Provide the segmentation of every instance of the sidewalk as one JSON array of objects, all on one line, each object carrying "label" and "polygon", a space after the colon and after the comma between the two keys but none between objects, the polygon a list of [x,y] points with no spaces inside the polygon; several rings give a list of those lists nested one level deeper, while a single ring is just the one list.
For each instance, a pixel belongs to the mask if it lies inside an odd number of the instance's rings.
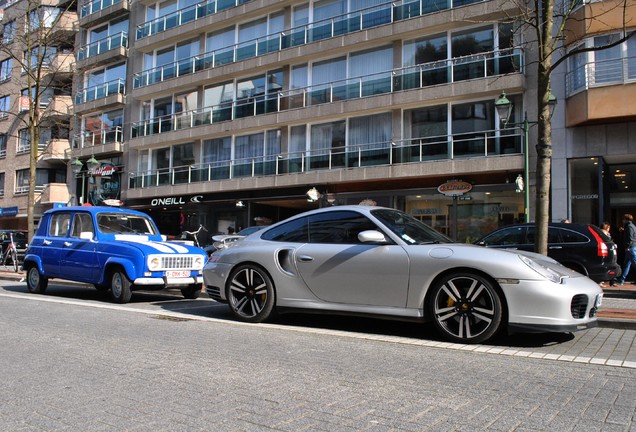
[{"label": "sidewalk", "polygon": [[[599,326],[600,327],[636,330],[636,285],[633,283],[626,283],[620,287],[616,286],[603,288],[604,294],[604,299],[603,304],[597,313]],[[24,280],[25,276],[24,272],[14,272],[0,269],[0,280],[11,280],[25,284]],[[74,282],[67,282],[72,284]]]}]

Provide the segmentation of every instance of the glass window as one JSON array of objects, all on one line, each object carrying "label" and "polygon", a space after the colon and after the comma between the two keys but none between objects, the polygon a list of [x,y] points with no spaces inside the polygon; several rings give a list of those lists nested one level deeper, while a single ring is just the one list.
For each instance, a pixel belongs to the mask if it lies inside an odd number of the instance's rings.
[{"label": "glass window", "polygon": [[504,246],[507,245],[519,245],[524,243],[524,239],[526,230],[526,227],[512,227],[508,228],[502,229],[485,238],[479,243],[487,246],[490,245]]},{"label": "glass window", "polygon": [[393,47],[384,47],[376,49],[352,54],[349,58],[349,68],[348,77],[357,77],[369,75],[380,72],[389,71],[393,69]]},{"label": "glass window", "polygon": [[231,137],[225,137],[223,138],[218,138],[205,140],[203,144],[203,163],[207,163],[225,161],[231,160]]},{"label": "glass window", "polygon": [[262,239],[266,240],[284,242],[289,242],[306,243],[309,241],[308,224],[308,217],[302,217],[288,222],[266,231],[261,237]]},{"label": "glass window", "polygon": [[3,117],[9,116],[8,115],[10,111],[10,96],[6,95],[8,96],[4,96],[0,97],[0,118],[5,118]]},{"label": "glass window", "polygon": [[17,21],[13,20],[6,23],[5,24],[3,30],[3,39],[5,43],[12,43],[15,37],[16,26],[16,22]]},{"label": "glass window", "polygon": [[51,218],[49,228],[49,236],[56,237],[66,237],[68,234],[70,225],[71,217],[71,213],[55,213]]},{"label": "glass window", "polygon": [[1,61],[0,64],[0,81],[4,81],[9,79],[11,78],[12,70],[12,60],[11,58]]},{"label": "glass window", "polygon": [[76,213],[73,222],[72,237],[79,238],[82,232],[89,232],[94,235],[94,230],[93,221],[91,215],[86,213]]},{"label": "glass window", "polygon": [[565,243],[586,243],[590,240],[584,235],[574,231],[566,229],[559,229],[560,236],[561,240],[560,242]]},{"label": "glass window", "polygon": [[391,142],[392,134],[392,117],[391,113],[385,113],[369,116],[352,118],[349,122],[349,132],[348,145],[352,147],[366,145],[366,148],[385,147]]},{"label": "glass window", "polygon": [[339,211],[314,215],[309,217],[309,243],[316,243],[345,244],[356,244],[361,243],[358,238],[358,234],[363,231],[377,229],[377,226],[367,218],[359,213],[347,211]]},{"label": "glass window", "polygon": [[4,191],[5,187],[5,173],[0,173],[0,196],[4,196],[5,195]]},{"label": "glass window", "polygon": [[342,80],[346,78],[346,58],[344,57],[321,62],[314,63],[312,67],[312,84],[317,85]]},{"label": "glass window", "polygon": [[446,35],[440,35],[416,40],[405,42],[403,50],[403,66],[410,66],[443,60],[446,60],[447,56],[447,49],[448,44]]},{"label": "glass window", "polygon": [[328,154],[330,149],[333,150],[342,150],[345,146],[345,134],[346,126],[345,121],[335,122],[311,126],[310,148],[312,151],[312,155],[324,154]]},{"label": "glass window", "polygon": [[[622,56],[622,44],[592,52],[595,59],[594,78],[595,83],[600,83],[617,81],[621,81],[623,76],[621,56]],[[595,47],[604,46],[614,43],[621,37],[617,34],[609,34],[611,35],[598,36],[593,39]]]},{"label": "glass window", "polygon": [[172,151],[172,166],[174,167],[190,165],[195,162],[194,151],[194,143],[186,143],[188,144],[174,145]]}]

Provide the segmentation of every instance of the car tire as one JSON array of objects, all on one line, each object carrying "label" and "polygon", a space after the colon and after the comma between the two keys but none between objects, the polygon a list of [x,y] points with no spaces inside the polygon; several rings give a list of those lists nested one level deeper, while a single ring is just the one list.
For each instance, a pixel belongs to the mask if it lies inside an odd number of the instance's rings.
[{"label": "car tire", "polygon": [[182,294],[185,299],[197,299],[200,295],[202,289],[202,285],[200,284],[192,284],[185,288],[182,288],[181,291]]},{"label": "car tire", "polygon": [[493,282],[482,276],[472,273],[456,273],[444,277],[433,286],[429,303],[429,312],[438,331],[446,338],[454,342],[465,343],[481,343],[491,338],[501,330],[503,315],[501,297]]},{"label": "car tire", "polygon": [[48,278],[44,277],[40,272],[36,265],[31,265],[27,270],[26,280],[27,284],[28,291],[32,293],[39,294],[44,293],[48,285]]},{"label": "car tire", "polygon": [[274,287],[270,277],[264,269],[258,266],[251,264],[245,264],[234,269],[230,275],[226,288],[226,296],[232,314],[238,319],[244,322],[258,323],[268,320],[273,314],[275,300]]},{"label": "car tire", "polygon": [[113,299],[116,303],[124,304],[129,302],[132,296],[132,292],[131,288],[132,284],[128,278],[124,271],[118,269],[114,271],[111,275],[111,283],[110,287],[111,291],[111,295]]}]

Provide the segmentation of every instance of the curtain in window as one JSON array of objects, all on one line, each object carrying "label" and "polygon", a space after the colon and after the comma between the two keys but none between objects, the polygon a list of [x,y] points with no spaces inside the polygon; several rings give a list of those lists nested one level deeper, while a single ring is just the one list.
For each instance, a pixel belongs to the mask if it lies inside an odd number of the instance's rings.
[{"label": "curtain in window", "polygon": [[391,113],[385,113],[371,116],[352,118],[349,122],[349,132],[348,147],[355,151],[360,150],[385,148],[389,146],[392,138],[392,118]]},{"label": "curtain in window", "polygon": [[305,151],[307,148],[306,125],[300,126],[295,126],[291,128],[290,133],[289,152],[292,153],[292,157],[300,156],[300,153]]},{"label": "curtain in window", "polygon": [[318,125],[313,125],[311,128],[311,134],[310,147],[312,155],[323,155],[328,154],[330,149],[335,150],[343,148],[345,144],[345,121],[337,122]]},{"label": "curtain in window", "polygon": [[271,130],[266,132],[265,155],[265,160],[276,160],[281,151],[281,130]]},{"label": "curtain in window", "polygon": [[235,141],[234,160],[240,163],[247,163],[246,159],[259,158],[263,157],[264,145],[264,134],[262,133],[237,137],[236,137]]},{"label": "curtain in window", "polygon": [[345,56],[340,58],[323,62],[315,63],[312,68],[312,84],[315,85],[332,82],[345,79],[346,77],[346,60]]},{"label": "curtain in window", "polygon": [[223,137],[225,138],[220,138],[205,140],[203,144],[203,163],[210,163],[224,161],[229,161],[231,158],[231,137]]},{"label": "curtain in window", "polygon": [[357,77],[369,75],[380,72],[389,71],[393,69],[393,51],[392,47],[386,47],[360,53],[352,54],[349,59],[349,77]]}]

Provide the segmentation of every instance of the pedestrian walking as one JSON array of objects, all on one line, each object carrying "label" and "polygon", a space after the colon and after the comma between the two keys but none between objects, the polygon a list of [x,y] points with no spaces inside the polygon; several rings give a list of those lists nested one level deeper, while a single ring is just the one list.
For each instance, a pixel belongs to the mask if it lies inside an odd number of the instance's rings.
[{"label": "pedestrian walking", "polygon": [[623,243],[625,250],[625,258],[621,276],[616,280],[615,285],[623,285],[629,273],[632,266],[636,267],[636,226],[633,222],[633,215],[629,214],[625,214],[623,217],[623,229],[622,233],[623,239]]}]

